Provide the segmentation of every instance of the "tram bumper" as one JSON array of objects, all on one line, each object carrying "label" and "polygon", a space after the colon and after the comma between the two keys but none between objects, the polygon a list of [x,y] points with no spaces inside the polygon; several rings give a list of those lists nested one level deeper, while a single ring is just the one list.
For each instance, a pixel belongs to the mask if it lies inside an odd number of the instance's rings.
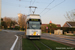
[{"label": "tram bumper", "polygon": [[40,39],[40,36],[36,35],[30,35],[26,37],[28,37],[28,39]]}]

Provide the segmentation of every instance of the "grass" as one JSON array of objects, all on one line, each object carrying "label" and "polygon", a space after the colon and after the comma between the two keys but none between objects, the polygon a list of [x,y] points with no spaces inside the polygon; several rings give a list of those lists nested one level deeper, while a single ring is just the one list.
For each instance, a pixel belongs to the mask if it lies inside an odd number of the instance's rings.
[{"label": "grass", "polygon": [[41,49],[39,50],[49,50],[49,48],[48,48],[42,44],[37,40],[32,41]]},{"label": "grass", "polygon": [[31,42],[30,40],[26,39],[23,38],[22,41],[22,50],[37,50],[37,48],[35,48],[35,47]]},{"label": "grass", "polygon": [[75,36],[75,35],[68,35],[64,34],[62,35],[71,36]]},{"label": "grass", "polygon": [[[60,43],[55,42],[50,40],[41,39],[42,42],[51,48],[52,48],[52,50],[75,50],[75,48],[74,48],[64,45]],[[56,49],[58,48],[68,48],[66,49]],[[68,49],[69,47],[70,49]],[[73,49],[71,49],[71,48],[72,48]]]},{"label": "grass", "polygon": [[26,31],[24,30],[19,30],[22,31]]},{"label": "grass", "polygon": [[47,32],[43,32],[41,33],[45,33]]},{"label": "grass", "polygon": [[[39,40],[42,42],[52,49],[52,50],[75,50],[75,48],[64,45],[60,43],[58,43],[54,41],[43,39]],[[23,38],[22,41],[22,49],[25,50],[37,50],[37,49],[32,43],[30,40],[26,39]],[[33,40],[33,41],[40,49],[41,50],[50,50],[48,48],[43,45],[37,40]],[[66,49],[63,49],[64,47]],[[59,48],[60,49],[58,49],[58,48]],[[62,49],[61,49],[61,48],[62,48]]]},{"label": "grass", "polygon": [[[26,39],[23,38],[22,41],[22,46],[23,50],[36,50],[38,49],[34,46],[30,40]],[[41,50],[50,50],[42,44],[37,40],[33,40],[33,41],[40,49]]]},{"label": "grass", "polygon": [[68,36],[75,36],[75,35],[65,35]]}]

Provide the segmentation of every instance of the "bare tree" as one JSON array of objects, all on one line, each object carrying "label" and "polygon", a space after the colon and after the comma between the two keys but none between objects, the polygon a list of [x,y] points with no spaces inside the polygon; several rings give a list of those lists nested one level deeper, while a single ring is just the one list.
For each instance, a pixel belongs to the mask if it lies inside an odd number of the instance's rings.
[{"label": "bare tree", "polygon": [[23,37],[27,37],[26,36],[27,24],[26,25],[27,20],[26,22],[27,16],[25,16],[25,36]]},{"label": "bare tree", "polygon": [[15,24],[17,24],[16,20],[10,17],[11,18],[7,17],[4,17],[3,20],[4,22],[5,20],[6,26],[10,28],[10,26],[15,26]]},{"label": "bare tree", "polygon": [[11,18],[7,17],[5,17],[2,19],[6,22],[7,26],[10,26],[11,20],[12,22]]},{"label": "bare tree", "polygon": [[25,38],[26,36],[26,32],[27,28],[26,21],[27,16],[22,14],[18,14],[19,20],[18,18],[18,22],[20,26],[21,29],[22,27],[25,28],[25,33],[23,37]]},{"label": "bare tree", "polygon": [[20,14],[18,21],[19,24],[21,28],[23,27],[24,28],[26,24],[25,19],[26,21],[26,15]]},{"label": "bare tree", "polygon": [[75,8],[74,10],[67,12],[66,13],[65,18],[70,21],[75,21]]},{"label": "bare tree", "polygon": [[25,27],[26,25],[26,15],[23,15],[22,18],[22,26]]}]

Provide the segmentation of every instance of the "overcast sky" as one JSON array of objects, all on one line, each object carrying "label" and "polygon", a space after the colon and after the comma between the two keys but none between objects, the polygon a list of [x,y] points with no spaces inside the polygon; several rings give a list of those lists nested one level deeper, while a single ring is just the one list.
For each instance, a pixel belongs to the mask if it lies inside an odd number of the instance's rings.
[{"label": "overcast sky", "polygon": [[[71,11],[75,9],[75,0],[2,0],[2,17],[6,17],[4,16],[10,17],[14,17],[14,18],[18,17],[18,13],[26,14],[27,15],[31,13],[33,13],[29,11],[31,10],[28,8],[30,6],[36,6],[37,8],[35,12],[35,14],[40,14],[42,21],[42,23],[47,23],[47,25],[50,21],[51,19],[52,23],[64,25],[63,24],[67,21],[64,16],[66,13],[67,12]],[[32,10],[33,11],[33,8]]]}]

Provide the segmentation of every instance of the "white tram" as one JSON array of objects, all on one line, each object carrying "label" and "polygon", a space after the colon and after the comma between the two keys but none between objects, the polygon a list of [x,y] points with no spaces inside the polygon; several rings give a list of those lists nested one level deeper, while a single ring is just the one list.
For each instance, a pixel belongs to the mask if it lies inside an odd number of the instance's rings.
[{"label": "white tram", "polygon": [[26,21],[27,26],[26,33],[26,37],[29,39],[40,39],[41,33],[41,20],[40,15],[36,14],[31,14],[27,16],[27,23]]}]

